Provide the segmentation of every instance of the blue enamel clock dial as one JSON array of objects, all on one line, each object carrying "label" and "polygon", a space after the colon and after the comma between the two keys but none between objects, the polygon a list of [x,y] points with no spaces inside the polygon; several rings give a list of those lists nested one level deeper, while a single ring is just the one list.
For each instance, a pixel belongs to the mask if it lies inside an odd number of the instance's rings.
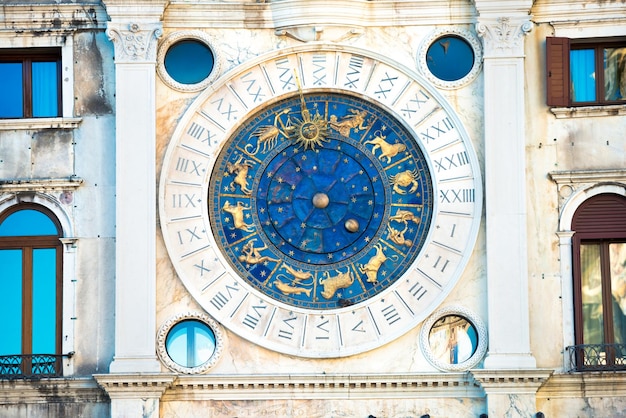
[{"label": "blue enamel clock dial", "polygon": [[265,108],[242,124],[223,148],[214,167],[209,186],[209,213],[215,238],[232,267],[253,287],[276,300],[292,306],[311,309],[335,309],[359,303],[379,293],[399,279],[417,257],[428,233],[433,209],[433,187],[428,165],[418,144],[406,128],[381,107],[353,96],[331,93],[311,93],[285,99]]}]

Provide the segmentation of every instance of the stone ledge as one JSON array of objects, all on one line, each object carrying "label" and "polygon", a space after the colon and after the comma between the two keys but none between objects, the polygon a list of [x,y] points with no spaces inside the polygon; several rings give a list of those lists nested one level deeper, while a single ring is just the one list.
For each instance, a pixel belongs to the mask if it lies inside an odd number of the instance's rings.
[{"label": "stone ledge", "polygon": [[537,398],[574,398],[597,397],[626,397],[626,372],[585,372],[583,373],[563,373],[553,374],[549,380],[540,389],[537,393]]},{"label": "stone ledge", "polygon": [[243,376],[219,375],[180,376],[163,395],[162,401],[185,400],[288,399],[381,399],[450,397],[481,398],[485,395],[468,373],[443,373],[439,374],[428,374],[340,375],[249,375]]},{"label": "stone ledge", "polygon": [[51,403],[64,403],[70,400],[75,403],[108,403],[109,399],[104,391],[99,387],[94,379],[90,378],[43,378],[38,380],[0,380],[0,404]]}]

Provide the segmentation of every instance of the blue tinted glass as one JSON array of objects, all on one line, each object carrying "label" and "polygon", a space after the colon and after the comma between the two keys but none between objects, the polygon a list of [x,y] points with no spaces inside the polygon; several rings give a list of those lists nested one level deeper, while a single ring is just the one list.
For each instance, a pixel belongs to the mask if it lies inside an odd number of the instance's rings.
[{"label": "blue tinted glass", "polygon": [[30,209],[24,209],[16,212],[8,216],[0,225],[0,236],[26,236],[49,235],[58,235],[57,228],[50,218],[38,211]]},{"label": "blue tinted glass", "polygon": [[168,74],[176,81],[182,84],[196,84],[208,77],[212,70],[214,65],[214,57],[209,47],[205,44],[199,41],[191,40],[187,40],[176,43],[168,49],[164,60],[164,64]]},{"label": "blue tinted glass", "polygon": [[474,63],[474,53],[470,44],[465,40],[459,37],[453,36],[444,36],[436,40],[428,49],[426,57],[426,61],[428,68],[435,77],[445,81],[454,81],[459,80],[466,76],[472,70]]},{"label": "blue tinted glass", "polygon": [[595,67],[595,51],[592,49],[583,49],[579,50],[570,50],[571,96],[573,102],[581,102],[596,101]]},{"label": "blue tinted glass", "polygon": [[205,324],[199,321],[193,320],[189,320],[178,323],[174,326],[168,334],[166,341],[166,349],[169,356],[174,362],[184,367],[198,367],[210,359],[215,350],[215,336],[211,329]]},{"label": "blue tinted glass", "polygon": [[32,332],[32,347],[33,353],[42,354],[55,354],[56,348],[56,249],[52,248],[46,249],[34,249],[33,252],[32,316],[33,325]]},{"label": "blue tinted glass", "polygon": [[33,115],[33,117],[51,117],[58,116],[58,98],[57,67],[57,62],[33,62],[32,67]]},{"label": "blue tinted glass", "polygon": [[0,274],[0,286],[3,300],[0,304],[0,317],[3,323],[2,330],[2,338],[0,338],[0,355],[22,354],[22,250],[15,249],[0,250],[0,266],[2,266],[2,274]]},{"label": "blue tinted glass", "polygon": [[2,92],[2,98],[0,101],[0,118],[14,118],[23,116],[23,97],[22,90],[23,86],[22,75],[22,63],[6,63],[4,62],[0,64],[0,92]]}]

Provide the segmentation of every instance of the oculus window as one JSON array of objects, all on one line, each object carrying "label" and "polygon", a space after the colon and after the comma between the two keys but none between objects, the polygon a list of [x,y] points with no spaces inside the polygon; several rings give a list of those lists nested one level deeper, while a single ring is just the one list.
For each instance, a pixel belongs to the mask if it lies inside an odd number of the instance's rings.
[{"label": "oculus window", "polygon": [[207,316],[199,313],[185,313],[174,317],[167,321],[160,329],[157,336],[157,351],[161,360],[167,367],[176,372],[191,374],[203,373],[214,365],[220,357],[223,347],[223,339],[221,330],[217,323]]},{"label": "oculus window", "polygon": [[462,307],[452,307],[444,308],[435,313],[424,323],[420,335],[420,345],[425,356],[432,365],[441,370],[448,371],[456,371],[467,370],[475,366],[485,356],[487,348],[487,335],[486,328],[480,319],[470,311]]},{"label": "oculus window", "polygon": [[0,278],[3,294],[3,302],[0,306],[0,316],[4,321],[3,336],[0,340],[0,377],[50,376],[61,375],[61,349],[62,269],[62,257],[61,228],[54,215],[44,208],[34,205],[17,205],[0,215],[0,263],[3,273]]},{"label": "oculus window", "polygon": [[603,38],[593,39],[574,39],[555,37],[547,37],[546,42],[547,80],[547,105],[552,106],[582,106],[620,104],[626,103],[626,39]]},{"label": "oculus window", "polygon": [[212,46],[211,41],[206,33],[196,30],[176,32],[167,37],[160,45],[157,56],[157,71],[162,81],[175,90],[187,92],[200,91],[206,87],[219,75],[220,59],[216,49]]},{"label": "oculus window", "polygon": [[583,203],[574,214],[572,228],[575,232],[573,238],[574,282],[575,346],[569,348],[575,371],[626,369],[626,198],[616,194],[607,193],[594,196]]},{"label": "oculus window", "polygon": [[453,35],[445,35],[435,40],[428,48],[426,55],[426,64],[431,73],[436,77],[444,81],[456,81],[461,79],[468,75],[472,69],[474,64],[474,52],[472,46],[464,39],[459,36]]},{"label": "oculus window", "polygon": [[0,91],[4,92],[0,102],[0,118],[24,118],[59,117],[61,112],[61,52],[59,48],[34,48],[30,49],[10,49],[0,50]]}]

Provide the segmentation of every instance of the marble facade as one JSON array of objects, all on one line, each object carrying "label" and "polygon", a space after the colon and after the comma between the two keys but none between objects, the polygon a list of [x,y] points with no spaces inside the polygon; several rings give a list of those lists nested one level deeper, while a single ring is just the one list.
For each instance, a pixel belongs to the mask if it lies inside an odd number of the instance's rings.
[{"label": "marble facade", "polygon": [[[420,417],[499,417],[622,416],[626,411],[626,375],[622,372],[571,372],[567,347],[574,344],[570,222],[577,207],[587,198],[605,191],[626,195],[625,138],[626,105],[568,108],[546,106],[545,37],[626,37],[626,6],[621,2],[482,0],[429,1],[321,0],[223,1],[110,0],[70,2],[6,2],[0,10],[0,49],[61,46],[63,65],[63,116],[55,119],[0,120],[0,212],[20,202],[35,202],[52,209],[64,226],[63,353],[75,353],[63,361],[63,377],[32,381],[0,380],[0,416],[223,417]],[[340,356],[288,353],[230,329],[227,317],[211,317],[206,301],[180,274],[168,237],[164,186],[171,177],[173,146],[197,107],[236,89],[237,75],[259,63],[320,50],[343,54],[355,52],[413,76],[457,118],[477,156],[482,206],[474,243],[462,255],[464,267],[415,324],[372,346]],[[423,324],[450,306],[482,322],[488,341],[483,355],[465,369],[440,371],[424,352]],[[163,350],[159,329],[179,316],[208,315],[212,318],[221,342],[219,358],[201,373],[176,373],[160,360]],[[471,40],[480,59],[471,75],[461,83],[441,83],[424,69],[425,48],[439,33],[459,33]],[[173,85],[163,65],[164,54],[174,42],[187,37],[204,39],[215,52],[216,66],[208,81],[197,90]]]}]

